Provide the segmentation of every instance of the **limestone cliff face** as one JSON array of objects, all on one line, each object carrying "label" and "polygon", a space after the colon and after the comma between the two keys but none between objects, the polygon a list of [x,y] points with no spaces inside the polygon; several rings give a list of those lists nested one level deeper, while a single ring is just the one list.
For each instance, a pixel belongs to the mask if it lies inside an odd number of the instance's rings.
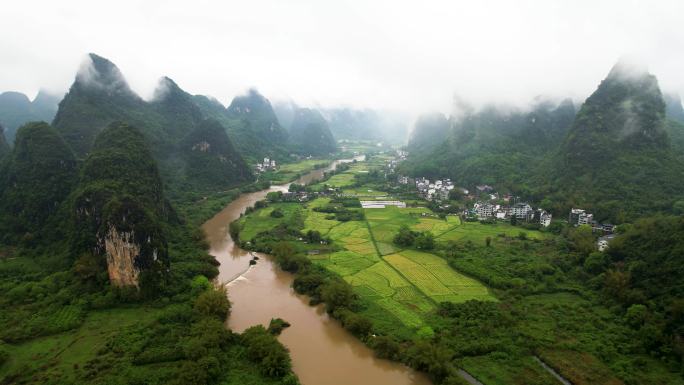
[{"label": "limestone cliff face", "polygon": [[134,241],[134,233],[120,232],[112,225],[104,239],[104,245],[106,256],[107,265],[110,282],[116,287],[132,286],[139,287],[139,278],[140,270],[137,266],[136,262],[140,255],[140,247]]},{"label": "limestone cliff face", "polygon": [[[96,234],[96,242],[93,248],[93,254],[105,257],[110,283],[117,287],[132,287],[141,288],[141,279],[143,274],[164,274],[168,267],[168,255],[166,239],[157,219],[153,216],[138,202],[128,197],[121,199],[116,198],[101,207],[93,207],[89,210],[83,210],[84,215],[84,222],[88,220],[94,220],[93,225],[99,229]],[[98,218],[101,222],[97,223]]]}]

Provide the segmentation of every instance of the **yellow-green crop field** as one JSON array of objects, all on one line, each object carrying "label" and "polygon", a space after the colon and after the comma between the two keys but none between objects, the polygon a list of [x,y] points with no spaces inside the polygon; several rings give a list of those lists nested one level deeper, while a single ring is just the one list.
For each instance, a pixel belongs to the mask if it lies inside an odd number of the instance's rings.
[{"label": "yellow-green crop field", "polygon": [[[442,301],[462,302],[470,299],[495,300],[484,285],[455,271],[441,258],[432,254],[413,250],[400,250],[392,243],[392,239],[401,225],[405,224],[417,231],[431,231],[436,234],[441,234],[460,224],[458,218],[445,220],[434,217],[430,210],[425,208],[410,208],[402,209],[389,206],[384,209],[364,209],[367,221],[342,222],[324,218],[330,214],[316,212],[312,208],[324,206],[329,202],[329,198],[319,198],[308,203],[301,213],[304,217],[305,231],[316,230],[333,240],[342,250],[326,254],[310,256],[314,262],[338,274],[353,286],[358,295],[383,310],[366,315],[378,322],[383,315],[391,315],[409,329],[416,329],[424,326],[423,317]],[[253,213],[254,219],[245,221],[246,226],[241,233],[251,234],[277,224],[270,216],[270,207]],[[248,228],[257,226],[258,230],[252,230]],[[265,219],[265,223],[255,223]]]},{"label": "yellow-green crop field", "polygon": [[513,226],[507,223],[485,224],[477,222],[465,222],[460,225],[441,235],[435,234],[438,241],[461,241],[484,242],[488,236],[493,240],[502,235],[509,237],[516,237],[521,233],[525,233],[527,238],[532,239],[543,239],[547,236],[540,231],[534,230],[528,230]]},{"label": "yellow-green crop field", "polygon": [[382,255],[392,254],[398,250],[393,244],[393,238],[399,230],[401,226],[406,225],[412,230],[420,232],[426,231],[430,231],[436,238],[457,228],[461,223],[460,219],[455,216],[449,216],[445,219],[438,218],[428,209],[423,207],[405,208],[400,208],[393,206],[388,206],[381,209],[365,209],[364,211],[375,240]]}]

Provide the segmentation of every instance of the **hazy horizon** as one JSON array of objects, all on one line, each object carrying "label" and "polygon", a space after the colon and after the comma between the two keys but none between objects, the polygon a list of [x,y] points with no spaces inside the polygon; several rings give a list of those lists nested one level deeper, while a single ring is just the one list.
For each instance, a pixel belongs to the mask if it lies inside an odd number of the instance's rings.
[{"label": "hazy horizon", "polygon": [[42,2],[28,1],[5,6],[5,21],[0,27],[0,49],[5,69],[0,75],[0,91],[20,91],[33,98],[41,87],[53,93],[66,92],[87,52],[93,52],[115,62],[135,92],[149,100],[161,76],[168,76],[189,93],[211,95],[227,106],[233,97],[253,87],[273,101],[290,99],[303,106],[374,108],[396,110],[413,114],[429,111],[451,112],[454,96],[477,106],[490,103],[525,106],[539,95],[555,98],[571,97],[579,103],[591,93],[619,58],[628,55],[644,62],[666,92],[684,92],[684,52],[675,49],[684,36],[678,18],[684,10],[684,3],[672,1],[592,2],[589,8],[582,2],[480,2],[476,4],[384,2],[345,1],[332,4],[310,1],[282,2],[265,0],[246,3],[158,2],[139,4],[127,0],[101,14],[87,1]]}]

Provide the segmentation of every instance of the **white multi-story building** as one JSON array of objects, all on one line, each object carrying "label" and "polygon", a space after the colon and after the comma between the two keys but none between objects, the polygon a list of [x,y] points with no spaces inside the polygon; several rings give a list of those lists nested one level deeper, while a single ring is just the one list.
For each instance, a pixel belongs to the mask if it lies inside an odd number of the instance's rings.
[{"label": "white multi-story building", "polygon": [[577,209],[573,208],[570,213],[569,218],[569,223],[575,226],[585,225],[593,223],[593,214],[589,213],[582,209]]},{"label": "white multi-story building", "polygon": [[483,218],[489,218],[493,216],[495,211],[496,211],[496,207],[493,205],[489,203],[483,203],[479,202],[474,205],[474,209],[478,217]]},{"label": "white multi-story building", "polygon": [[511,211],[510,215],[516,217],[516,219],[527,220],[531,219],[534,213],[532,208],[529,204],[525,203],[518,203],[511,207]]},{"label": "white multi-story building", "polygon": [[539,222],[541,226],[546,227],[547,227],[551,224],[552,216],[551,214],[542,209],[538,209],[537,211],[536,218]]}]

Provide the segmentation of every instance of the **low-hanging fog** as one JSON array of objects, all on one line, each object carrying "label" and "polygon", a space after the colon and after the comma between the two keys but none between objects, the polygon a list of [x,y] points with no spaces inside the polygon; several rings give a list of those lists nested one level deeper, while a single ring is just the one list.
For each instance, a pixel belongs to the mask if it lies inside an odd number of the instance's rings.
[{"label": "low-hanging fog", "polygon": [[523,105],[538,96],[586,98],[618,59],[626,54],[644,62],[666,91],[684,91],[684,61],[682,17],[684,9],[683,1],[415,1],[289,1],[267,0],[245,1],[119,1],[103,5],[90,1],[26,1],[3,4],[0,28],[0,91],[17,90],[32,96],[41,88],[65,93],[86,53],[95,52],[115,62],[136,92],[150,99],[160,76],[167,75],[190,93],[213,95],[225,104],[251,86],[272,99],[291,99],[301,105],[372,107],[417,113],[428,110],[451,112],[454,96],[476,106],[488,103]]}]

